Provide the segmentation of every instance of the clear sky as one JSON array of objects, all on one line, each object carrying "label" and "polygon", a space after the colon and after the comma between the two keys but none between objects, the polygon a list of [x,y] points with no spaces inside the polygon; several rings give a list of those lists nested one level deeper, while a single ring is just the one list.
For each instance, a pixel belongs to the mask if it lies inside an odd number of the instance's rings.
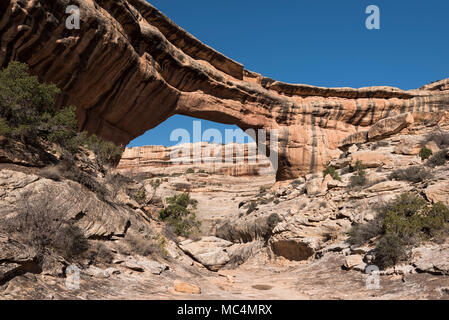
[{"label": "clear sky", "polygon": [[[280,81],[325,86],[342,86],[359,87],[379,85],[387,85],[407,89],[417,88],[428,83],[449,77],[449,0],[340,0],[229,0],[225,1],[203,0],[148,0],[171,19],[203,42],[242,64],[248,69]],[[157,144],[172,145],[177,143],[170,141],[170,132],[178,127],[192,131],[192,118],[175,116],[131,143],[132,146]],[[380,9],[380,30],[368,30],[365,26],[365,21],[368,16],[365,12],[368,5],[377,5]],[[203,129],[213,127],[222,130],[228,126],[203,121]]]}]

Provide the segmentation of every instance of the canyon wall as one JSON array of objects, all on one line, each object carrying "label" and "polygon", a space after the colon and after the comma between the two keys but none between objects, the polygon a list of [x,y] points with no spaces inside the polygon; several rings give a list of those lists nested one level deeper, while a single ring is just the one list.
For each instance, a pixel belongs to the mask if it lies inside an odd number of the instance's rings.
[{"label": "canyon wall", "polygon": [[117,168],[117,172],[135,174],[146,173],[152,176],[163,176],[180,174],[184,174],[192,170],[202,173],[213,174],[220,174],[230,176],[257,176],[266,174],[270,175],[275,173],[269,159],[263,155],[256,155],[256,144],[231,144],[225,145],[209,144],[204,142],[200,143],[179,145],[170,147],[158,146],[150,146],[126,148],[121,160]]},{"label": "canyon wall", "polygon": [[[264,128],[269,132],[279,131],[279,161],[278,180],[290,179],[323,169],[330,160],[340,156],[339,146],[350,136],[355,143],[373,125],[380,120],[403,113],[411,113],[415,121],[427,121],[427,117],[443,119],[449,106],[449,78],[415,90],[405,91],[392,87],[346,88],[327,88],[282,83],[244,69],[242,65],[228,58],[204,44],[179,27],[150,4],[142,0],[27,0],[1,0],[0,5],[0,66],[5,67],[11,60],[18,60],[29,64],[33,73],[42,80],[55,83],[63,92],[57,102],[61,105],[76,105],[79,128],[124,145],[177,113],[227,124],[234,124],[245,130]],[[80,30],[66,28],[66,9],[69,4],[80,7]]]}]

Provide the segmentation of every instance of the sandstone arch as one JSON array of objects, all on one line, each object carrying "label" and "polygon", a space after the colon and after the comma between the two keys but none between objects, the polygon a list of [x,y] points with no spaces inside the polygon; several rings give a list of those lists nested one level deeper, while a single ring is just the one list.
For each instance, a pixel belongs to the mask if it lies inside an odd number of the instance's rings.
[{"label": "sandstone arch", "polygon": [[336,156],[339,141],[352,134],[364,130],[385,117],[407,112],[417,114],[445,112],[449,106],[449,79],[416,90],[406,91],[390,87],[350,88],[327,88],[281,83],[246,70],[243,66],[210,48],[179,27],[152,6],[143,0],[74,0],[69,2],[81,8],[81,30],[66,30],[65,25],[67,0],[2,0],[0,4],[0,67],[12,60],[25,61],[42,80],[55,82],[63,91],[59,103],[77,105],[79,126],[114,142],[126,144],[176,113],[238,126],[243,129],[254,128],[278,129],[282,133],[278,176],[279,180],[297,177],[312,171],[321,170],[330,159]]}]

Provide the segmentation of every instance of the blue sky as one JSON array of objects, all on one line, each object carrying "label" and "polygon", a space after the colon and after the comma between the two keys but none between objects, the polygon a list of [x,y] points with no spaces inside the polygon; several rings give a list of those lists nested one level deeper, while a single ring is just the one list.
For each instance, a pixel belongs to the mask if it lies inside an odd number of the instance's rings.
[{"label": "blue sky", "polygon": [[[347,0],[343,1],[327,0],[232,0],[222,1],[200,0],[150,0],[151,3],[179,25],[205,43],[233,59],[244,64],[245,68],[284,82],[301,83],[322,86],[343,86],[358,87],[378,85],[388,85],[406,89],[418,88],[427,83],[449,77],[449,0]],[[157,144],[172,145],[177,143],[169,141],[172,129],[183,128],[192,131],[192,118],[175,116],[131,143],[132,146]],[[367,30],[364,22],[368,16],[365,12],[366,7],[373,4],[381,9],[381,30]],[[202,121],[203,130],[212,127],[223,130],[228,126]]]}]

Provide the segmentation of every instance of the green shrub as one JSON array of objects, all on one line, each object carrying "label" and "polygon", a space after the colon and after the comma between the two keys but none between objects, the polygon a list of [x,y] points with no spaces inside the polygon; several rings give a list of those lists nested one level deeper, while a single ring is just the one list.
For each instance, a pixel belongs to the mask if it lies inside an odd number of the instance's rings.
[{"label": "green shrub", "polygon": [[351,188],[363,186],[367,184],[368,180],[366,177],[366,168],[361,161],[357,161],[353,169],[356,173],[355,175],[351,176],[350,181],[350,185],[349,185]]},{"label": "green shrub", "polygon": [[405,245],[401,239],[401,238],[394,234],[388,234],[381,238],[376,248],[375,253],[375,259],[374,263],[379,267],[383,269],[394,266],[399,262],[406,259],[406,254]]},{"label": "green shrub", "polygon": [[64,178],[77,182],[96,194],[100,200],[104,200],[108,192],[107,188],[102,184],[97,181],[90,175],[75,167],[72,167],[64,172]]},{"label": "green shrub", "polygon": [[331,166],[328,166],[323,172],[323,177],[326,177],[328,174],[335,180],[341,181],[342,180],[335,168]]},{"label": "green shrub", "polygon": [[61,91],[53,84],[46,84],[40,83],[36,77],[29,74],[29,69],[27,65],[19,62],[11,62],[8,67],[0,71],[0,117],[6,119],[10,126],[15,128],[21,125],[25,125],[38,126],[41,120],[41,115],[46,114],[54,115],[55,109],[55,98]]},{"label": "green shrub", "polygon": [[91,245],[89,249],[85,254],[86,258],[89,259],[89,263],[92,264],[109,264],[113,263],[114,257],[110,249],[107,248],[103,243],[99,242],[96,242]]},{"label": "green shrub", "polygon": [[194,169],[192,168],[190,168],[186,170],[186,174],[191,174],[195,173]]},{"label": "green shrub", "polygon": [[361,175],[357,174],[350,178],[350,187],[352,188],[356,187],[360,187],[366,185],[368,181],[365,175]]},{"label": "green shrub", "polygon": [[432,150],[429,149],[425,147],[424,147],[420,150],[419,155],[420,156],[422,160],[426,160],[430,158],[431,157],[433,153]]},{"label": "green shrub", "polygon": [[77,123],[75,115],[76,107],[69,107],[57,111],[53,117],[48,118],[48,122],[46,122],[46,129],[48,133],[47,138],[49,141],[58,144],[63,148],[72,153],[76,153],[78,150],[80,144],[80,140],[77,131]]},{"label": "green shrub", "polygon": [[192,211],[195,210],[197,206],[197,200],[191,199],[189,193],[183,193],[166,199],[167,205],[164,209],[160,211],[159,218],[164,221],[165,221],[173,227],[176,234],[187,237],[191,234],[196,230],[200,231],[199,230],[201,224],[196,218],[196,214]]},{"label": "green shrub", "polygon": [[8,123],[5,119],[1,118],[0,119],[0,135],[2,135],[2,136],[10,134],[11,130],[11,129],[8,124]]},{"label": "green shrub", "polygon": [[431,157],[426,163],[426,165],[433,168],[439,166],[445,165],[448,159],[448,150],[444,150],[440,151]]},{"label": "green shrub", "polygon": [[127,233],[125,240],[131,252],[145,257],[154,255],[155,254],[159,252],[160,252],[160,250],[155,242],[147,236],[134,235],[134,234]]},{"label": "green shrub", "polygon": [[123,151],[123,147],[119,147],[112,143],[104,141],[93,135],[89,137],[86,132],[79,135],[75,113],[76,108],[72,107],[57,109],[55,105],[55,100],[60,91],[55,85],[51,84],[40,83],[36,77],[30,75],[28,65],[17,62],[11,62],[8,67],[0,71],[0,135],[6,135],[14,139],[19,139],[28,144],[38,144],[38,138],[57,144],[70,153],[76,153],[81,145],[86,145],[94,151],[102,164],[117,164]]},{"label": "green shrub", "polygon": [[419,244],[422,240],[439,240],[438,237],[442,236],[441,231],[447,229],[449,220],[449,209],[442,203],[431,205],[421,197],[411,194],[405,193],[389,202],[376,207],[377,215],[375,219],[364,224],[354,225],[349,234],[349,242],[352,244],[361,245],[370,239],[380,237],[375,250],[378,266],[387,267],[393,265],[404,258],[407,247]]},{"label": "green shrub", "polygon": [[384,218],[381,214],[377,214],[375,219],[371,220],[366,223],[356,224],[353,226],[349,232],[349,236],[348,241],[351,245],[355,245],[360,246],[364,244],[371,239],[377,237],[382,233],[383,229],[383,218]]},{"label": "green shrub", "polygon": [[395,171],[390,174],[390,179],[400,181],[407,181],[415,183],[422,182],[426,180],[431,178],[432,176],[431,172],[424,168],[425,167],[413,166],[415,167],[410,167],[406,169],[399,169]]},{"label": "green shrub", "polygon": [[135,193],[134,198],[139,204],[143,204],[145,203],[147,198],[146,196],[146,192],[145,188],[141,188]]},{"label": "green shrub", "polygon": [[363,171],[363,173],[366,169],[366,167],[360,159],[359,161],[357,161],[355,165],[352,168],[352,172],[358,172]]},{"label": "green shrub", "polygon": [[435,142],[440,149],[449,147],[449,132],[447,132],[439,130],[431,133],[427,136],[427,140],[428,142],[431,141]]},{"label": "green shrub", "polygon": [[81,134],[80,140],[82,144],[86,146],[95,153],[101,165],[114,165],[118,163],[124,150],[124,147],[115,145],[114,143],[109,141],[105,141],[99,138],[95,135],[89,135],[85,132]]}]

